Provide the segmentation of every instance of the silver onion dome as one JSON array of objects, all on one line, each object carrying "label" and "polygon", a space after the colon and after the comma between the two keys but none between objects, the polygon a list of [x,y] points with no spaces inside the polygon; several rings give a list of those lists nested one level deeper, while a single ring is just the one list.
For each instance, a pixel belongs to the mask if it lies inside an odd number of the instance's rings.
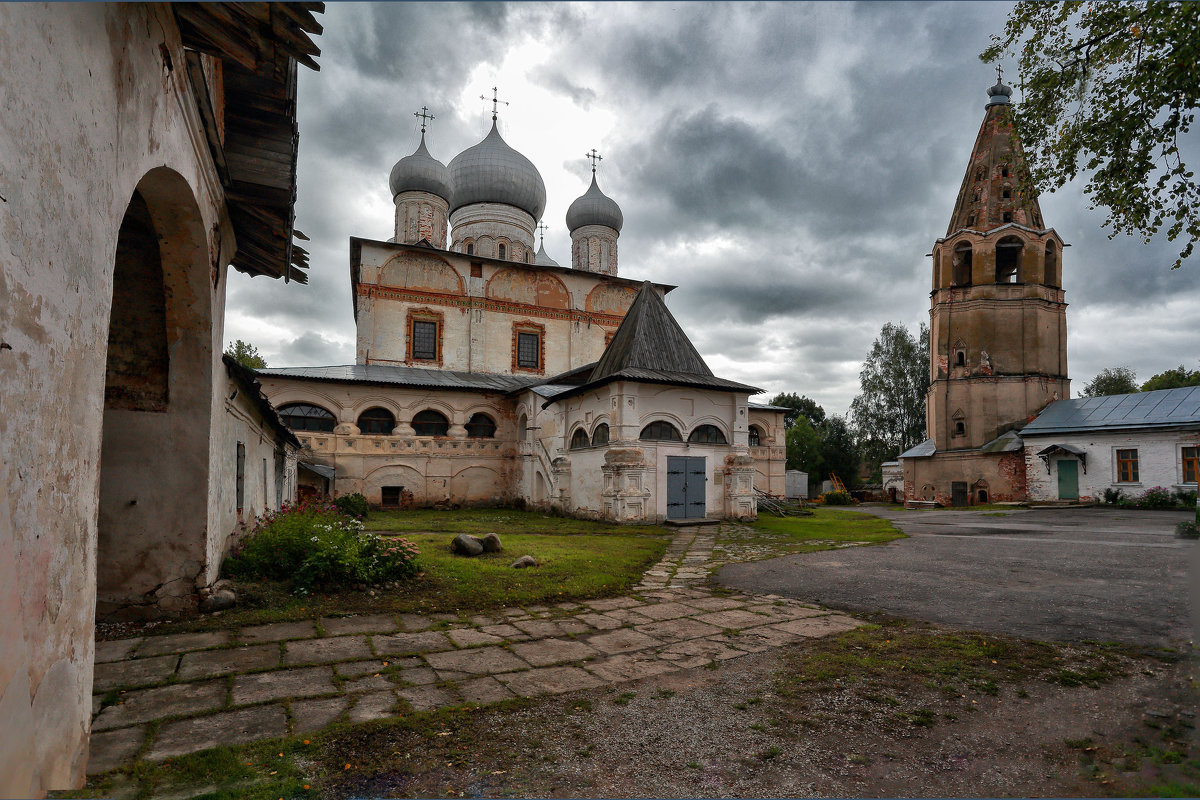
[{"label": "silver onion dome", "polygon": [[601,225],[614,229],[619,232],[623,224],[623,215],[617,203],[607,196],[599,189],[594,172],[593,173],[591,185],[585,194],[575,200],[568,209],[565,220],[569,231],[574,231],[586,225]]},{"label": "silver onion dome", "polygon": [[494,121],[491,130],[484,140],[456,156],[450,163],[448,169],[452,186],[451,211],[476,203],[499,203],[514,206],[530,214],[535,221],[541,218],[546,202],[546,191],[542,177],[534,165],[524,156],[510,147],[503,139]]},{"label": "silver onion dome", "polygon": [[1009,104],[1013,89],[1006,85],[998,78],[997,83],[987,90],[989,97],[988,106],[992,105]]},{"label": "silver onion dome", "polygon": [[561,266],[558,262],[551,258],[545,251],[543,242],[539,248],[535,256],[534,263],[536,265],[557,267]]},{"label": "silver onion dome", "polygon": [[393,167],[390,173],[389,183],[393,198],[405,191],[424,191],[449,201],[452,193],[451,188],[450,174],[446,166],[430,155],[425,143],[424,132],[422,132],[420,144],[414,153],[399,160]]}]

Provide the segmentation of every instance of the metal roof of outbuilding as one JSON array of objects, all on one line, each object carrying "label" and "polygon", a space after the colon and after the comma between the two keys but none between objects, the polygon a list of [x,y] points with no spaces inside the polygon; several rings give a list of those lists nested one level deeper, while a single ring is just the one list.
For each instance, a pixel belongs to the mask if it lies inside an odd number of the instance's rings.
[{"label": "metal roof of outbuilding", "polygon": [[1022,437],[1050,434],[1106,430],[1120,430],[1200,425],[1200,387],[1179,388],[1100,397],[1063,400],[1052,403],[1021,431]]}]

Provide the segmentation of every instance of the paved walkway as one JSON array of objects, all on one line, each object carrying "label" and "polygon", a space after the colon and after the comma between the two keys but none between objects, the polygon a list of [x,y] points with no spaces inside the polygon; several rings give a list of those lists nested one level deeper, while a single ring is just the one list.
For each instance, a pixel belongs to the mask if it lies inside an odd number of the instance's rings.
[{"label": "paved walkway", "polygon": [[631,597],[505,609],[463,620],[456,615],[372,615],[268,624],[238,630],[154,636],[97,643],[89,774],[98,774],[138,759],[156,761],[217,746],[315,732],[337,721],[361,722],[432,709],[575,691],[713,664],[800,640],[850,630],[859,621],[774,594],[715,594],[699,586],[712,566],[713,545],[722,527],[680,528],[660,563],[649,569]]}]

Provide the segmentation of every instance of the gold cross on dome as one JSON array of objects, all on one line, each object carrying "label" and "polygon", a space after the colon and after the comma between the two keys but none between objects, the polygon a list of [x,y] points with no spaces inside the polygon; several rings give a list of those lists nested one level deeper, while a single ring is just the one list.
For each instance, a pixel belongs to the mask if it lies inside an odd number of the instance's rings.
[{"label": "gold cross on dome", "polygon": [[435,119],[434,115],[428,113],[428,108],[422,105],[422,109],[418,112],[414,112],[414,116],[421,118],[421,131],[423,134],[426,130],[427,121]]},{"label": "gold cross on dome", "polygon": [[602,160],[602,156],[597,152],[594,147],[590,152],[585,154],[585,157],[590,159],[592,162],[592,171],[595,175],[598,161]]},{"label": "gold cross on dome", "polygon": [[[493,113],[492,117],[493,121],[497,120],[498,112],[498,104],[510,105],[508,101],[498,101],[498,88],[494,86],[493,88],[493,96],[492,100],[493,104]],[[480,100],[487,100],[486,95],[481,95]]]}]

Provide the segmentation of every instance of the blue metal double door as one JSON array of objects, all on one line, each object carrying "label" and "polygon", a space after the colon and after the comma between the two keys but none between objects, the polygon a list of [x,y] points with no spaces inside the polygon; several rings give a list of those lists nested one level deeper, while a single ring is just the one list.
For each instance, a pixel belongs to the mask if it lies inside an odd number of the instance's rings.
[{"label": "blue metal double door", "polygon": [[706,512],[705,498],[706,492],[706,459],[702,457],[678,456],[667,456],[667,518],[672,520],[693,519],[704,519]]}]

